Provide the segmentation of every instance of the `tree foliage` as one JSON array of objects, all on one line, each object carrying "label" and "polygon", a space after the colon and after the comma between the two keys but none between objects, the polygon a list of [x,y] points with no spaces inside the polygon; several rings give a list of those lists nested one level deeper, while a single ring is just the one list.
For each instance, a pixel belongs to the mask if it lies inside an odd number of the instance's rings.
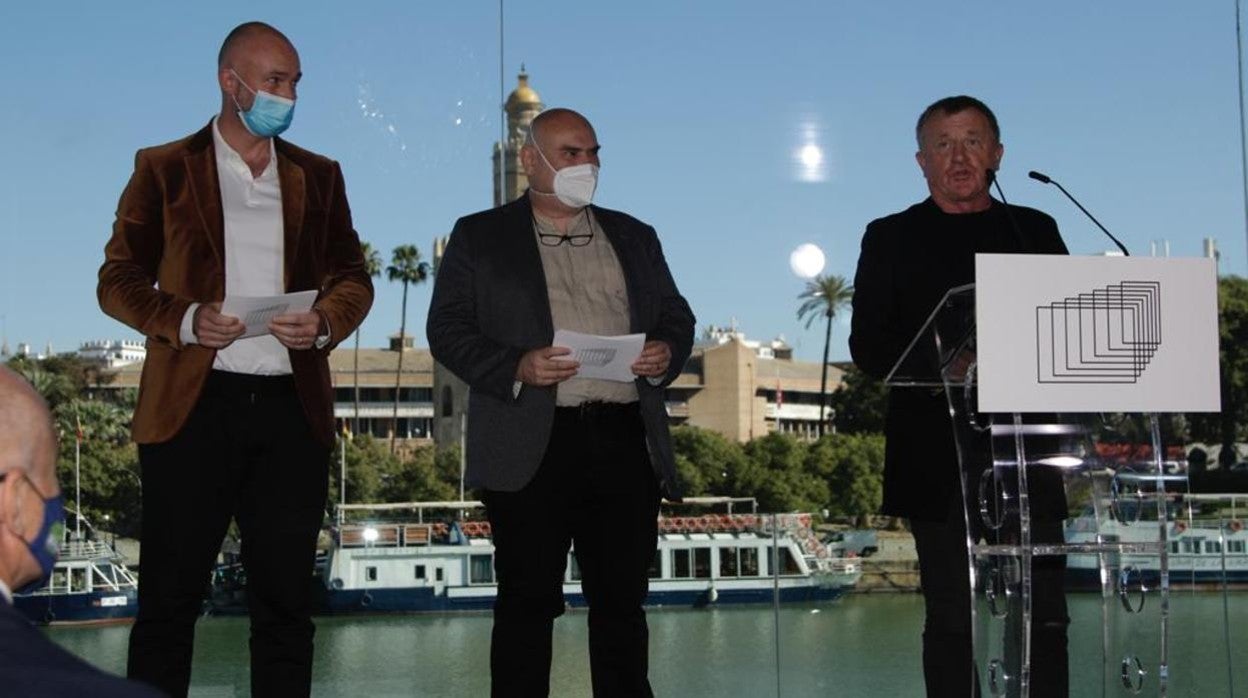
[{"label": "tree foliage", "polygon": [[829,402],[835,411],[834,420],[838,432],[855,434],[862,433],[883,433],[887,408],[887,389],[883,382],[864,373],[854,365],[850,365],[844,372],[842,385],[830,395]]},{"label": "tree foliage", "polygon": [[[459,450],[457,446],[439,450],[431,445],[418,447],[407,460],[391,454],[386,443],[363,433],[345,441],[346,483],[346,504],[422,501],[444,501],[458,499],[459,465]],[[328,494],[327,511],[332,512],[340,500],[340,486],[344,443],[340,438],[335,448]]]},{"label": "tree foliage", "polygon": [[788,434],[771,433],[743,445],[729,440],[715,432],[690,426],[673,428],[673,443],[679,478],[687,496],[755,497],[763,511],[828,511],[831,515],[864,521],[878,510],[882,500],[884,440],[882,435],[874,433],[848,434],[828,434],[813,443],[803,442]]},{"label": "tree foliage", "polygon": [[401,320],[398,359],[396,369],[396,379],[390,441],[390,451],[394,453],[396,446],[398,410],[401,393],[401,382],[406,334],[406,311],[409,286],[426,282],[431,272],[431,267],[428,262],[422,260],[418,248],[414,245],[400,245],[393,250],[391,264],[385,268],[388,281],[402,283]]},{"label": "tree foliage", "polygon": [[1245,439],[1248,420],[1248,279],[1236,276],[1226,276],[1219,279],[1218,289],[1219,319],[1219,354],[1222,404],[1220,413],[1191,415],[1191,435],[1194,440],[1221,444],[1223,466],[1233,463],[1236,456],[1234,443]]},{"label": "tree foliage", "polygon": [[[802,302],[797,312],[799,320],[805,320],[805,325],[808,329],[815,319],[823,317],[826,321],[819,405],[821,409],[827,405],[827,376],[832,324],[834,319],[839,312],[850,304],[853,294],[853,287],[842,276],[828,274],[819,276],[808,282],[806,288],[798,297]],[[823,436],[825,424],[821,413],[818,425],[818,435]]]}]

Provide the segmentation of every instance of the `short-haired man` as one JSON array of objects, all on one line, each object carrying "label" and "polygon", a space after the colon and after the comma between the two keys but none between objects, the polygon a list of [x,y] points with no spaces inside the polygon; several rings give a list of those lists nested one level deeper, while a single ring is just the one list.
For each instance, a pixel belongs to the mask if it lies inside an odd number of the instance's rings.
[{"label": "short-haired man", "polygon": [[[997,119],[984,103],[970,96],[942,98],[928,107],[918,119],[916,159],[927,182],[930,198],[901,212],[871,222],[865,231],[855,279],[850,347],[854,363],[871,376],[884,378],[949,288],[973,282],[975,253],[1067,253],[1053,218],[1033,209],[1006,205],[993,199],[988,188],[1004,153]],[[909,518],[918,553],[926,613],[923,641],[923,667],[928,696],[969,696],[976,689],[971,654],[970,598],[965,525],[957,455],[946,397],[926,389],[894,389],[890,391],[886,428],[884,514]],[[1037,600],[1032,695],[1059,696],[1066,693],[1065,605],[1059,590]]]},{"label": "short-haired man", "polygon": [[[147,354],[133,425],[143,479],[142,561],[138,616],[131,634],[128,674],[178,696],[188,692],[195,622],[211,569],[231,518],[240,526],[251,623],[251,686],[254,695],[306,695],[310,690],[313,632],[309,578],[325,505],[329,455],[334,433],[327,357],[333,346],[353,332],[372,304],[372,287],[351,220],[339,164],[277,138],[291,122],[302,67],[292,42],[270,25],[251,21],[232,30],[221,47],[216,78],[221,97],[220,113],[203,129],[179,141],[139,151],[129,183],[121,197],[97,288],[102,309],[147,336]],[[305,289],[319,292],[312,310],[273,317],[264,335],[243,337],[244,322],[219,312],[226,296],[272,296]]]},{"label": "short-haired man", "polygon": [[36,589],[46,583],[55,562],[64,520],[63,501],[56,475],[57,448],[51,418],[41,398],[24,379],[6,367],[0,366],[0,694],[18,696],[90,696],[94,698],[158,696],[150,687],[105,674],[51,642],[12,607],[13,590]]},{"label": "short-haired man", "polygon": [[[458,220],[438,271],[426,330],[433,356],[469,384],[471,393],[466,450],[468,481],[481,488],[493,531],[498,586],[491,651],[492,692],[496,696],[535,696],[548,694],[553,620],[563,612],[562,585],[570,543],[574,545],[587,603],[592,684],[595,695],[651,696],[647,673],[648,633],[643,606],[648,587],[648,570],[657,547],[657,516],[660,494],[676,495],[674,464],[663,397],[664,387],[679,374],[691,350],[694,318],[672,278],[653,228],[626,214],[590,205],[597,181],[600,147],[591,124],[574,110],[550,109],[535,118],[521,156],[531,188],[517,201]],[[551,346],[555,328],[600,335],[646,334],[643,351],[632,367],[635,380],[620,382],[577,377],[578,364],[566,358],[569,349]]]}]

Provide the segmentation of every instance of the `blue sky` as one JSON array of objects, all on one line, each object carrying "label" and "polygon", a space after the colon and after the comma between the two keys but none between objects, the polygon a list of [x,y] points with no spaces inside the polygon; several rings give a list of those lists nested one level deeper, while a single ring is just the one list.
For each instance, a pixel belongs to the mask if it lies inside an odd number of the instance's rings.
[{"label": "blue sky", "polygon": [[[658,227],[676,278],[704,327],[733,321],[752,339],[786,336],[803,358],[818,360],[823,331],[803,328],[794,315],[803,283],[788,270],[788,253],[801,242],[816,242],[828,256],[828,271],[852,278],[862,232],[868,221],[920,201],[927,193],[914,159],[913,124],[924,105],[949,94],[970,93],[988,102],[1001,121],[1006,152],[1000,179],[1010,202],[1041,208],[1056,217],[1072,253],[1099,253],[1110,245],[1056,190],[1026,179],[1030,168],[1047,172],[1079,197],[1136,254],[1148,254],[1150,241],[1168,239],[1172,256],[1198,256],[1203,236],[1218,239],[1222,273],[1246,274],[1234,1],[1177,2],[860,2],[787,0],[775,2],[638,0],[626,3],[510,2],[504,8],[506,93],[523,61],[546,105],[578,108],[594,122],[604,149],[599,204],[628,211]],[[0,236],[0,315],[7,340],[68,351],[86,339],[139,337],[98,310],[94,293],[96,272],[135,149],[180,138],[205,124],[218,107],[215,54],[228,29],[249,18],[269,21],[290,35],[300,52],[305,76],[290,140],[341,161],[358,231],[387,255],[396,245],[414,243],[428,256],[434,236],[448,233],[457,217],[491,205],[491,146],[500,134],[498,2],[82,2],[6,5],[0,25],[0,56],[6,68],[0,115]],[[382,280],[362,334],[364,346],[380,346],[399,326],[400,289]],[[820,181],[803,181],[793,154],[810,141],[821,147],[825,160]],[[421,338],[430,288],[413,289],[407,322]],[[832,357],[847,358],[848,317],[834,325]]]}]

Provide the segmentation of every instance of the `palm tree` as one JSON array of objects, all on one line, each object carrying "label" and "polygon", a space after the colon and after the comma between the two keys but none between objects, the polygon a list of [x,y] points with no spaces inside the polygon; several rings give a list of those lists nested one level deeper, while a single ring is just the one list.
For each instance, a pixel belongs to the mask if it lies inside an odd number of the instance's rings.
[{"label": "palm tree", "polygon": [[[355,347],[353,371],[354,378],[353,382],[354,388],[354,412],[353,431],[358,430],[360,393],[359,380],[360,329],[358,326],[355,332]],[[361,249],[364,261],[365,270],[371,279],[380,277],[383,263],[380,254],[367,242],[361,242]]]},{"label": "palm tree", "polygon": [[829,274],[818,276],[807,283],[806,289],[797,297],[802,301],[797,312],[799,321],[805,318],[805,327],[809,328],[815,319],[822,316],[826,318],[826,329],[819,404],[820,412],[817,427],[817,435],[822,438],[824,431],[824,416],[823,411],[827,401],[827,371],[832,324],[837,313],[848,305],[853,295],[853,287],[841,276]]},{"label": "palm tree", "polygon": [[397,415],[400,397],[401,377],[404,350],[406,319],[406,308],[409,285],[425,282],[430,274],[430,265],[423,261],[415,245],[401,245],[393,250],[391,263],[386,269],[386,274],[389,281],[400,281],[403,285],[400,337],[398,346],[399,354],[396,372],[396,384],[391,428],[390,449],[391,453],[395,453],[395,441],[397,433]]}]

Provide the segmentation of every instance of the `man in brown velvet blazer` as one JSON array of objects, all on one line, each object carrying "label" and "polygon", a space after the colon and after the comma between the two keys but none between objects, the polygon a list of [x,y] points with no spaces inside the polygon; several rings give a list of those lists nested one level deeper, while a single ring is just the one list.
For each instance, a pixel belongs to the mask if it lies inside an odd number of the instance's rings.
[{"label": "man in brown velvet blazer", "polygon": [[[99,275],[98,297],[104,311],[146,335],[147,352],[133,425],[143,479],[142,559],[138,617],[131,633],[128,674],[174,695],[185,695],[189,685],[194,625],[219,547],[232,518],[240,528],[251,618],[251,679],[253,695],[306,695],[310,690],[312,637],[310,576],[325,505],[329,454],[334,432],[327,354],[360,324],[372,303],[372,289],[352,223],[338,163],[276,138],[291,122],[300,70],[298,55],[286,36],[263,23],[246,23],[233,30],[220,48],[218,78],[223,108],[207,127],[184,139],[138,152],[133,176],[122,195]],[[268,296],[303,290],[319,291],[312,311],[276,316],[261,335],[244,337],[243,322],[218,312],[226,296]]]}]

